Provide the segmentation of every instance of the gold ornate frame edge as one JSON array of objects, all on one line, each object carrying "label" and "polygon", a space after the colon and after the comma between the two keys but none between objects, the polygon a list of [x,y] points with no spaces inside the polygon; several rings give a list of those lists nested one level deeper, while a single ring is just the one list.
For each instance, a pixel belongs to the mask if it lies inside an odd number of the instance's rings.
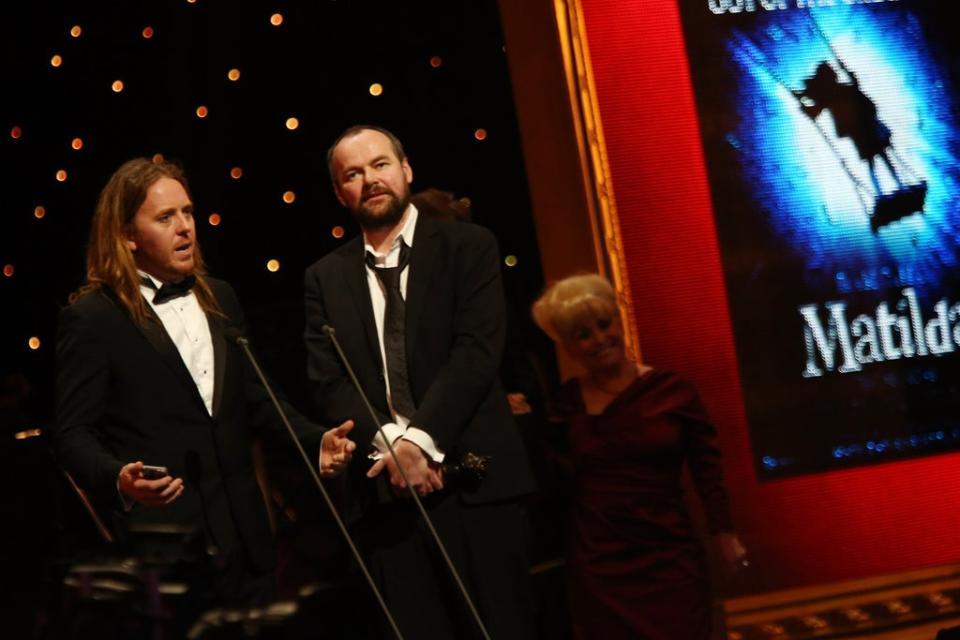
[{"label": "gold ornate frame edge", "polygon": [[627,351],[639,360],[641,354],[639,340],[615,200],[598,102],[592,72],[587,35],[582,10],[582,0],[553,0],[568,93],[577,139],[581,170],[588,204],[597,263],[613,284],[619,300]]}]

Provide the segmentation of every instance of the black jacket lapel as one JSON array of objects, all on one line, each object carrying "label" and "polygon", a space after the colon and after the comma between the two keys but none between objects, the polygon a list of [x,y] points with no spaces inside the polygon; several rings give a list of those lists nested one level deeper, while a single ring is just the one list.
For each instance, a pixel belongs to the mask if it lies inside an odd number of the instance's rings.
[{"label": "black jacket lapel", "polygon": [[222,400],[228,350],[225,334],[226,325],[224,319],[219,316],[207,314],[207,319],[210,330],[214,355],[214,391],[212,409],[212,416],[216,417],[219,413]]},{"label": "black jacket lapel", "polygon": [[[440,255],[440,245],[438,241],[436,223],[421,214],[418,219],[411,251],[405,302],[405,334],[408,362],[411,362],[409,354],[416,353],[414,341],[425,305],[425,299],[430,279],[430,274],[434,273],[434,265]],[[444,221],[442,224],[451,224]]]},{"label": "black jacket lapel", "polygon": [[157,352],[161,359],[170,369],[174,375],[189,391],[206,414],[207,410],[199,391],[189,371],[175,345],[170,338],[161,321],[149,304],[147,305],[148,318],[142,323],[138,323],[133,318],[129,318],[140,332]]},{"label": "black jacket lapel", "polygon": [[379,343],[374,315],[367,278],[367,273],[364,260],[364,252],[362,236],[358,236],[350,246],[350,250],[344,253],[341,266],[342,274],[351,298],[362,320],[365,336],[374,362],[376,362],[379,370],[383,369]]}]

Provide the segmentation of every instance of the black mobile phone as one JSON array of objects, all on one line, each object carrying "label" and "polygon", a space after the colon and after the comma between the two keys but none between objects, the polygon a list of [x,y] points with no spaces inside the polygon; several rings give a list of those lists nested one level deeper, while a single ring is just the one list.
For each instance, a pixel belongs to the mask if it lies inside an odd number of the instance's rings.
[{"label": "black mobile phone", "polygon": [[162,478],[168,475],[168,469],[164,466],[143,465],[142,474],[145,479],[153,480]]}]

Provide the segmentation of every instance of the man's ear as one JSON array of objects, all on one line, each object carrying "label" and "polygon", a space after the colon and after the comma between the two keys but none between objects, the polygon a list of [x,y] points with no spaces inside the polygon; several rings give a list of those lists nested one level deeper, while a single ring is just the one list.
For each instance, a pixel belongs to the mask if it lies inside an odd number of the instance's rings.
[{"label": "man's ear", "polygon": [[334,192],[337,199],[342,206],[346,207],[346,202],[344,198],[341,194],[341,191],[338,185],[334,183]]},{"label": "man's ear", "polygon": [[131,252],[137,252],[137,245],[131,234],[125,229],[121,231],[121,233],[123,240]]},{"label": "man's ear", "polygon": [[413,175],[412,169],[406,157],[405,156],[401,162],[401,165],[406,181],[408,185],[412,183]]}]

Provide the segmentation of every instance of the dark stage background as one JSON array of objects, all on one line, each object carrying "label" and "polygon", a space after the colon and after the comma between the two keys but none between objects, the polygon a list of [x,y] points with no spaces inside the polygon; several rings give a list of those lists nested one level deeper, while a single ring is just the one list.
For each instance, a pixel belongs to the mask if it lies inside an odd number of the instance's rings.
[{"label": "dark stage background", "polygon": [[[356,234],[353,222],[333,197],[325,162],[326,149],[339,132],[353,123],[380,124],[403,139],[414,173],[413,191],[433,186],[470,199],[475,221],[493,230],[500,242],[505,288],[515,316],[516,344],[543,346],[548,340],[534,332],[525,311],[543,284],[496,2],[235,2],[207,0],[144,0],[133,2],[21,2],[7,6],[0,27],[2,223],[0,238],[0,433],[4,485],[16,488],[7,504],[2,557],[10,584],[7,601],[22,615],[42,601],[43,581],[53,579],[39,570],[39,561],[67,554],[81,532],[69,523],[85,519],[72,495],[65,491],[45,446],[52,419],[56,316],[83,279],[87,230],[98,192],[112,172],[129,157],[159,155],[184,165],[193,190],[199,237],[210,273],[233,283],[246,309],[254,341],[265,367],[298,406],[306,410],[302,296],[303,269]],[[338,533],[310,528],[325,526],[319,499],[293,465],[280,463],[276,484],[284,494],[274,499],[280,521],[296,519],[315,557],[281,568],[292,583],[308,580],[341,553]]]},{"label": "dark stage background", "polygon": [[[522,309],[541,288],[541,275],[496,3],[254,2],[145,0],[140,2],[20,3],[10,6],[2,27],[4,97],[1,109],[4,231],[0,236],[0,323],[0,374],[31,388],[17,427],[45,426],[51,418],[56,311],[83,280],[87,229],[98,191],[115,168],[130,157],[160,154],[185,166],[195,196],[198,232],[210,273],[233,282],[249,313],[259,348],[273,372],[296,397],[302,382],[302,270],[355,234],[353,221],[334,199],[325,166],[325,150],[339,132],[353,123],[375,123],[394,130],[404,142],[414,170],[414,190],[435,186],[471,199],[475,221],[495,231],[504,257],[514,256],[504,273],[509,297]],[[270,259],[280,262],[278,271],[267,270]]]}]

